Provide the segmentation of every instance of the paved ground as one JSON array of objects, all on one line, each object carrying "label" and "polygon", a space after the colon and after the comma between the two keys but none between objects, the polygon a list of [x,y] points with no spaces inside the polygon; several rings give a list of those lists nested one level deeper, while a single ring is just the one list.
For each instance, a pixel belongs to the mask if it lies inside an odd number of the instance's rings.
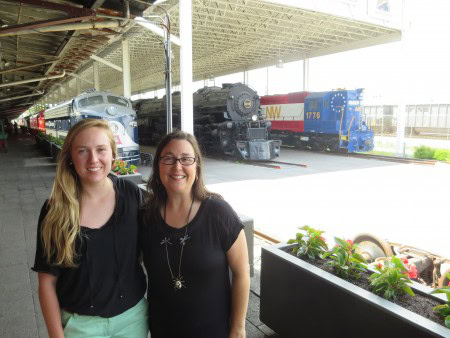
[{"label": "paved ground", "polygon": [[[37,221],[41,206],[51,191],[56,166],[48,158],[43,156],[35,147],[33,139],[19,135],[9,139],[9,153],[0,153],[0,337],[10,338],[15,337],[48,337],[40,309],[37,291],[37,274],[30,270],[34,262]],[[275,333],[259,321],[259,274],[260,268],[259,259],[261,246],[264,242],[255,237],[255,276],[251,280],[251,290],[247,321],[247,329],[248,337],[276,337]],[[143,172],[149,168],[142,168]]]},{"label": "paved ground", "polygon": [[[284,162],[305,164],[307,168],[280,164],[280,169],[276,169],[206,158],[205,163],[205,180],[209,189],[219,193],[239,212],[253,218],[255,229],[283,241],[293,238],[298,227],[308,225],[326,231],[325,236],[332,241],[334,236],[351,238],[360,233],[369,233],[389,241],[414,246],[450,259],[450,247],[448,243],[450,232],[450,222],[448,216],[448,193],[450,189],[450,164],[439,164],[434,166],[407,164],[357,158],[282,148],[280,161]],[[145,178],[149,175],[151,169],[142,167]],[[148,151],[153,151],[151,147],[140,147]]]}]

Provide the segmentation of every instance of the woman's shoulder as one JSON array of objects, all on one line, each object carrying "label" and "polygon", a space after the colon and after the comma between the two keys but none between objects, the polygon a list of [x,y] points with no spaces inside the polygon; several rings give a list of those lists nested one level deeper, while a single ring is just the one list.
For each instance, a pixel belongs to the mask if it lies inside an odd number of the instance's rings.
[{"label": "woman's shoulder", "polygon": [[224,215],[235,214],[235,212],[229,203],[223,199],[215,196],[210,196],[203,201],[204,204],[205,202],[205,208],[210,212],[217,215]]}]

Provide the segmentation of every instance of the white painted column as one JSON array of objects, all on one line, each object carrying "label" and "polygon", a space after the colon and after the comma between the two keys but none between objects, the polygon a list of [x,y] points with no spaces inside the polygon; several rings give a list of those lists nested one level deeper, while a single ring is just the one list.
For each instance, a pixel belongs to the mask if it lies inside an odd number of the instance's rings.
[{"label": "white painted column", "polygon": [[397,115],[397,124],[396,151],[396,155],[399,156],[404,157],[405,155],[405,126],[406,120],[405,122],[406,114],[406,105],[404,100],[402,100],[402,102],[398,104]]},{"label": "white painted column", "polygon": [[309,90],[309,58],[304,58],[303,61],[303,91],[305,91]]},{"label": "white painted column", "polygon": [[95,90],[100,91],[99,74],[99,67],[98,62],[93,62],[93,68],[94,86]]},{"label": "white painted column", "polygon": [[179,16],[180,38],[182,42],[180,48],[180,79],[181,101],[181,130],[193,134],[193,108],[192,59],[192,1],[179,1]]},{"label": "white painted column", "polygon": [[130,62],[129,47],[129,43],[128,39],[124,38],[122,40],[122,51],[123,59],[122,57],[123,63],[122,62],[123,76],[123,96],[128,97],[126,98],[131,98],[131,79]]},{"label": "white painted column", "polygon": [[81,79],[77,78],[76,81],[76,94],[77,96],[81,94]]},{"label": "white painted column", "polygon": [[65,100],[69,100],[71,97],[71,93],[70,84],[68,80],[65,84],[64,88],[65,94]]}]

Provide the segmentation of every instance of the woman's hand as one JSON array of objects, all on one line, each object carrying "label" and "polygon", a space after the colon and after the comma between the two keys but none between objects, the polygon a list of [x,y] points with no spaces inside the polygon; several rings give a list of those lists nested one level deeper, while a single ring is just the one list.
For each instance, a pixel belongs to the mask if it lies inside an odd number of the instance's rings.
[{"label": "woman's hand", "polygon": [[245,324],[244,326],[238,329],[231,330],[230,333],[230,338],[244,338],[246,337]]},{"label": "woman's hand", "polygon": [[39,286],[39,297],[41,308],[48,332],[50,338],[64,338],[64,334],[62,325],[61,320],[61,314],[59,304],[56,293],[56,287],[57,277],[47,273],[38,272]]}]

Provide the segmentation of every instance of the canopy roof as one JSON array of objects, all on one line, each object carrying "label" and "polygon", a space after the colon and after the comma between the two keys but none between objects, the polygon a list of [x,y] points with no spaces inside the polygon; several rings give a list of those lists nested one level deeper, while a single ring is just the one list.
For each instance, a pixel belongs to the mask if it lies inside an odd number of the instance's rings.
[{"label": "canopy roof", "polygon": [[[75,1],[55,0],[24,0],[20,1],[0,0],[0,117],[15,118],[44,96],[53,93],[68,82],[75,96],[75,79],[71,74],[84,80],[81,85],[82,90],[93,87],[92,55],[96,55],[118,66],[122,66],[121,40],[128,37],[130,54],[132,93],[164,87],[164,54],[162,38],[140,26],[133,19],[137,16],[143,16],[159,25],[167,12],[171,17],[171,34],[179,37],[179,17],[178,0],[169,0],[160,5],[153,5],[151,0],[129,0],[129,10],[118,1],[108,0]],[[258,0],[198,0],[192,2],[192,19],[193,79],[199,80],[275,64],[280,57],[285,62],[307,58],[399,40],[401,36],[400,30],[385,20],[363,20],[316,10],[305,3],[304,9]],[[122,92],[122,72],[100,63],[100,87],[118,93]],[[171,45],[174,56],[172,63],[173,83],[179,82],[179,46]]]}]

